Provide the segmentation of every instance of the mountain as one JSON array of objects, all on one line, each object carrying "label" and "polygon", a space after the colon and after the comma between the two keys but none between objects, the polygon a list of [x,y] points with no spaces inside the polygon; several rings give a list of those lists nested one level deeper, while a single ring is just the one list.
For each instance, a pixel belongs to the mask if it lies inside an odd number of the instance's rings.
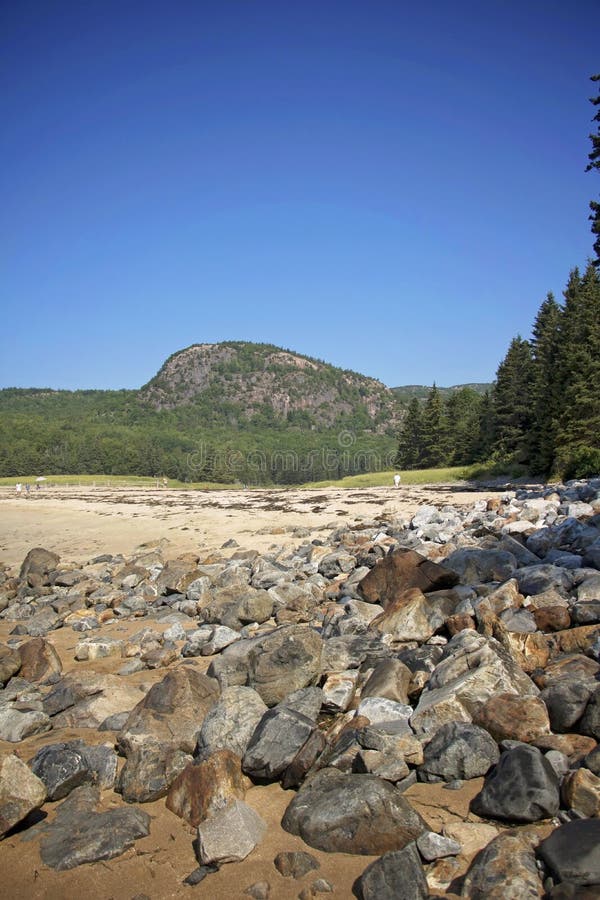
[{"label": "mountain", "polygon": [[[415,397],[420,400],[425,400],[432,386],[416,385],[405,385],[391,388],[391,390],[401,404],[406,405]],[[440,393],[445,400],[451,394],[464,388],[469,388],[478,394],[483,395],[492,388],[492,383],[468,383],[445,387],[437,386]]]},{"label": "mountain", "polygon": [[271,420],[315,428],[328,428],[343,424],[378,433],[394,430],[401,420],[402,411],[393,392],[379,381],[273,345],[242,342],[225,342],[216,344],[195,344],[172,355],[163,365],[155,377],[139,391],[138,400],[156,410],[171,410],[183,407],[195,407],[197,412],[204,409],[208,418],[214,417],[215,409],[221,410],[229,424],[238,424],[244,420]]}]

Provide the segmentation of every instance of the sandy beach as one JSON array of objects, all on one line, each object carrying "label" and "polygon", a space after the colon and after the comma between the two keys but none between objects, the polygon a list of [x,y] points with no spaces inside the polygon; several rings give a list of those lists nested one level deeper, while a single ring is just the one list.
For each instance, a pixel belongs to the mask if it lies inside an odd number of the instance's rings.
[{"label": "sandy beach", "polygon": [[473,492],[460,485],[381,487],[362,489],[178,491],[137,488],[49,487],[18,498],[12,488],[0,489],[0,561],[10,566],[18,565],[31,547],[40,546],[57,553],[65,560],[81,562],[101,553],[129,555],[141,543],[164,541],[164,554],[173,557],[196,550],[218,550],[227,540],[234,539],[241,547],[262,552],[274,544],[287,546],[300,540],[295,529],[307,529],[312,537],[338,526],[341,520],[350,523],[366,518],[371,520],[382,514],[409,515],[424,503],[465,507],[490,494]]}]

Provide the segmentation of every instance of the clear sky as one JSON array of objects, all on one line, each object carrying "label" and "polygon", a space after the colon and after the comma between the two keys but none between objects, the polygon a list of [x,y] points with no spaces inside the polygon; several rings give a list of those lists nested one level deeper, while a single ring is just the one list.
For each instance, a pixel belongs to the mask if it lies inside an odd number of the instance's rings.
[{"label": "clear sky", "polygon": [[598,174],[585,172],[593,114],[591,74],[600,70],[600,4],[595,0],[433,0],[417,3],[400,0],[136,0],[17,0],[0,4],[0,221],[0,293],[3,333],[0,355],[0,386],[137,387],[147,381],[171,353],[192,343],[234,339],[275,343],[381,379],[387,384],[489,381],[515,333],[526,335],[548,289],[561,294],[570,269],[592,254],[587,202],[598,195]]}]

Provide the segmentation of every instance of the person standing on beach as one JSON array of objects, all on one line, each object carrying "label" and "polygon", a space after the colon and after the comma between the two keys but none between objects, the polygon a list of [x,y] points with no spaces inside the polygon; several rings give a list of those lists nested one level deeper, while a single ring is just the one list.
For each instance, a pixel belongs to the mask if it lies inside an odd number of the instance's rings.
[{"label": "person standing on beach", "polygon": [[395,488],[398,489],[400,486],[401,480],[401,476],[397,473],[396,472],[393,479]]},{"label": "person standing on beach", "polygon": [[22,493],[22,485],[19,481],[17,484],[16,482],[16,493],[18,497],[20,497]]}]

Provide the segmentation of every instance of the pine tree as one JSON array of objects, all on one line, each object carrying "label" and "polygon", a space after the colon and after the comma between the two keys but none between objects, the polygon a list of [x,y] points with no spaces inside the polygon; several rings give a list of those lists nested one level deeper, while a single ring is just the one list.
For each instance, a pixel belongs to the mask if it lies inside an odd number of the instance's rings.
[{"label": "pine tree", "polygon": [[486,462],[491,456],[494,442],[495,424],[494,408],[491,391],[486,391],[482,397],[480,403],[476,433],[473,445],[473,453],[470,461],[475,462]]},{"label": "pine tree", "polygon": [[448,426],[443,401],[439,391],[434,383],[428,395],[423,412],[422,446],[423,445],[421,461],[423,467],[437,467],[447,464],[449,452],[448,445]]},{"label": "pine tree", "polygon": [[[592,144],[592,148],[588,156],[589,163],[585,171],[600,170],[600,108],[594,116],[593,121],[598,122],[596,133],[589,135]],[[600,267],[600,203],[591,200],[590,205],[591,214],[589,218],[592,223],[591,228],[592,233],[595,235],[594,250],[596,257],[594,265]],[[600,95],[589,99],[594,106],[600,106]],[[597,74],[591,77],[592,82],[600,82],[600,74]]]},{"label": "pine tree", "polygon": [[452,465],[463,465],[474,461],[476,457],[475,447],[479,431],[479,420],[482,398],[471,388],[465,387],[453,392],[447,399],[445,412],[448,430],[448,463]]},{"label": "pine tree", "polygon": [[548,476],[552,470],[555,452],[557,421],[560,409],[559,379],[560,375],[558,367],[559,361],[560,333],[562,310],[550,292],[540,307],[532,330],[533,376],[532,390],[533,408],[533,418],[530,449],[531,466],[533,471]]},{"label": "pine tree", "polygon": [[560,383],[560,401],[559,428],[557,436],[557,454],[559,467],[567,474],[586,474],[580,469],[578,460],[586,458],[593,475],[595,466],[600,470],[600,275],[591,262],[581,278],[576,270],[572,273],[566,290],[559,361]]},{"label": "pine tree", "polygon": [[492,399],[494,411],[494,431],[493,452],[500,460],[527,465],[529,461],[530,430],[532,423],[532,398],[533,364],[530,343],[518,336],[512,340],[505,358],[498,367],[496,382],[493,390]]},{"label": "pine tree", "polygon": [[394,465],[401,469],[413,469],[418,467],[421,459],[423,446],[422,441],[422,432],[423,428],[421,406],[418,399],[414,397],[410,402],[400,433],[398,449]]}]

